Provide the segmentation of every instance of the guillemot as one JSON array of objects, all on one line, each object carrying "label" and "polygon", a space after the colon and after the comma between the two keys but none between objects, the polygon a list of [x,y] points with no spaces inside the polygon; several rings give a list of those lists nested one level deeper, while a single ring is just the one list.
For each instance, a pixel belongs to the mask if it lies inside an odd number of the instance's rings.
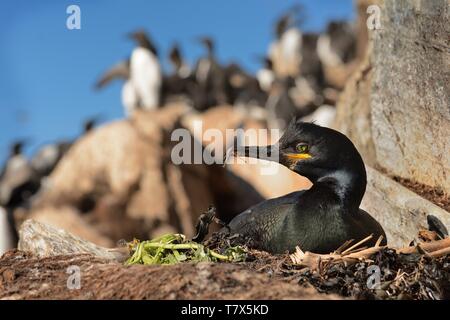
[{"label": "guillemot", "polygon": [[22,152],[25,141],[18,141],[12,144],[10,154],[2,171],[0,182],[0,205],[6,208],[18,206],[25,202],[35,193],[36,193],[40,186],[39,176],[33,168],[28,160]]},{"label": "guillemot", "polygon": [[279,77],[288,77],[286,76],[296,77],[300,72],[300,65],[302,61],[301,48],[302,50],[302,33],[300,29],[295,26],[297,24],[297,9],[292,9],[286,14],[280,17],[275,24],[275,35],[276,37],[274,41],[269,47],[268,54],[273,63],[275,72]]},{"label": "guillemot", "polygon": [[302,250],[320,253],[328,253],[334,251],[345,242],[352,239],[358,241],[373,233],[373,237],[369,245],[375,243],[379,237],[383,236],[382,244],[386,244],[386,236],[380,224],[366,212],[359,208],[366,186],[366,172],[362,158],[352,142],[343,134],[329,128],[324,128],[311,123],[300,122],[294,119],[276,145],[264,147],[235,147],[235,155],[276,161],[300,175],[307,177],[314,184],[310,189],[291,193],[281,197],[264,201],[250,208],[237,216],[219,232],[237,234],[250,241],[252,247],[275,253],[292,252],[298,245]]},{"label": "guillemot", "polygon": [[263,65],[261,69],[257,71],[256,77],[262,90],[266,91],[264,92],[269,92],[275,79],[275,75],[273,71],[273,64],[272,60],[268,57],[263,57],[259,59],[262,61],[262,65]]},{"label": "guillemot", "polygon": [[317,53],[322,63],[327,66],[335,66],[347,63],[354,59],[356,55],[356,33],[353,26],[349,23],[345,21],[331,21],[328,25],[326,31],[319,36],[317,43]]},{"label": "guillemot", "polygon": [[162,95],[162,105],[164,105],[174,101],[183,101],[191,105],[195,104],[196,98],[195,96],[197,87],[193,73],[190,67],[183,57],[178,44],[174,43],[169,51],[168,58],[172,68],[172,72],[169,74],[164,76],[161,95]]},{"label": "guillemot", "polygon": [[196,104],[194,107],[199,110],[205,110],[212,106],[216,106],[222,104],[228,104],[229,102],[226,92],[226,80],[225,73],[221,65],[219,64],[215,55],[215,44],[211,37],[202,37],[197,40],[206,50],[207,56],[199,58],[194,69],[194,73],[201,99],[197,99]]},{"label": "guillemot", "polygon": [[160,97],[162,81],[162,73],[156,48],[145,31],[139,30],[130,34],[129,37],[137,43],[137,47],[133,49],[130,60],[130,78],[139,98],[141,108],[144,109],[149,110],[157,108],[160,104]]}]

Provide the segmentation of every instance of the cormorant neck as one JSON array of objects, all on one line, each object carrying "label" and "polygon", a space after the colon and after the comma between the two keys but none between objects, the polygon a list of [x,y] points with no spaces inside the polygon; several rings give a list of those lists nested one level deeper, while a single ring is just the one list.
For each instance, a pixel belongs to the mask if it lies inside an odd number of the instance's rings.
[{"label": "cormorant neck", "polygon": [[350,169],[341,169],[325,173],[324,175],[317,178],[313,183],[315,185],[331,189],[338,197],[342,203],[345,209],[351,212],[357,211],[359,207],[365,192],[367,180],[364,165],[358,170],[354,168]]}]

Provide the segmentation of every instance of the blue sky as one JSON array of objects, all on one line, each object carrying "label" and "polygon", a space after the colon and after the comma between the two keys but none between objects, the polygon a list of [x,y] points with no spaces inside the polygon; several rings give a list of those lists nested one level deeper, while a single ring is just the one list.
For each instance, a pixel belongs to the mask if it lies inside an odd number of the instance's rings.
[{"label": "blue sky", "polygon": [[[353,4],[351,0],[322,0],[312,1],[272,0],[150,0],[84,0],[80,1],[48,0],[2,0],[0,6],[0,162],[5,158],[11,141],[17,138],[30,138],[30,144],[27,153],[33,153],[40,145],[62,138],[74,138],[80,133],[82,121],[91,115],[100,115],[105,122],[123,117],[120,95],[121,84],[117,82],[99,93],[92,90],[93,84],[100,74],[111,65],[127,57],[134,46],[124,35],[128,32],[141,27],[147,29],[160,50],[164,66],[168,65],[166,55],[173,42],[178,41],[187,60],[192,63],[203,52],[192,39],[200,35],[212,35],[216,40],[219,59],[223,62],[237,61],[252,73],[259,67],[254,58],[255,54],[265,53],[273,35],[272,24],[277,17],[295,3],[303,3],[308,16],[303,29],[307,31],[321,31],[330,19],[354,19]],[[67,30],[66,25],[66,9],[71,3],[81,7],[81,30]]]}]

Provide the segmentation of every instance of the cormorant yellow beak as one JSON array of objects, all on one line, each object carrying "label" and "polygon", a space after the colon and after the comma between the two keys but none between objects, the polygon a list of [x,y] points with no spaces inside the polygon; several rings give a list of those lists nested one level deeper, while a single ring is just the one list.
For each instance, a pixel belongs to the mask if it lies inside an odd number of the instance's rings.
[{"label": "cormorant yellow beak", "polygon": [[287,154],[284,155],[289,159],[294,160],[301,160],[308,159],[312,157],[310,154],[306,153],[289,153]]}]

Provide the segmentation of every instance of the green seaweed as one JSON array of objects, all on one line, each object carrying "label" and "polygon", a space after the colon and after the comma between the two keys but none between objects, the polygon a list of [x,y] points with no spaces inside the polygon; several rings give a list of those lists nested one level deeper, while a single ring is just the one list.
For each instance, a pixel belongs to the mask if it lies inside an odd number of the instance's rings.
[{"label": "green seaweed", "polygon": [[127,265],[141,264],[148,265],[167,265],[185,262],[237,262],[244,261],[246,257],[246,252],[245,248],[239,246],[229,247],[224,250],[222,254],[210,249],[199,243],[190,240],[186,240],[185,236],[181,234],[167,234],[151,240],[143,241],[135,240],[128,245],[131,251],[131,257],[124,263]]}]

